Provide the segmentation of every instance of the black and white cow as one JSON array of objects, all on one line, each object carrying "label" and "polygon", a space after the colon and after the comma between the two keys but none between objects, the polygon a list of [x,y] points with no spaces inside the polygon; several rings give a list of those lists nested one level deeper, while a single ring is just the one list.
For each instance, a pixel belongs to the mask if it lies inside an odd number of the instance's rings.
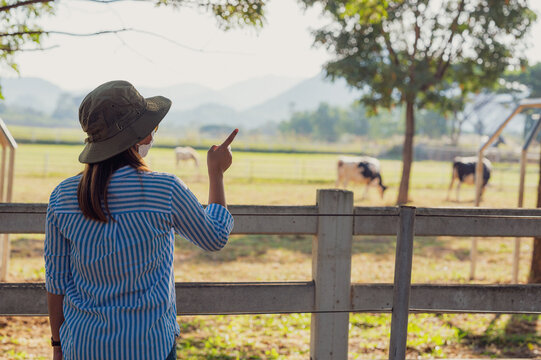
[{"label": "black and white cow", "polygon": [[338,160],[337,167],[337,175],[336,187],[339,187],[341,183],[345,189],[350,181],[356,183],[366,184],[363,199],[367,197],[368,189],[370,185],[378,186],[379,191],[382,198],[387,187],[383,185],[380,171],[380,164],[378,160],[374,158],[366,156],[360,157],[342,157]]},{"label": "black and white cow", "polygon": [[[454,184],[455,180],[459,180],[456,188],[456,201],[459,202],[459,192],[461,184],[464,183],[474,185],[475,183],[475,176],[478,157],[474,156],[472,157],[455,157],[453,163],[453,170],[452,177],[447,196],[447,200],[449,200],[451,190]],[[483,181],[481,191],[481,197],[485,188],[490,178],[492,167],[491,162],[487,158],[483,158]]]}]

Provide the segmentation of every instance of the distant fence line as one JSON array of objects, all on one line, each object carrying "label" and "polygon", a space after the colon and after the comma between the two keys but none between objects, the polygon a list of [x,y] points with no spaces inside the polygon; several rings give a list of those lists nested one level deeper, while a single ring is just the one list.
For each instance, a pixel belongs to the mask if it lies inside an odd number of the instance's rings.
[{"label": "distant fence line", "polygon": [[[253,142],[238,142],[235,150],[241,152],[279,153],[347,155],[369,155],[381,158],[391,158],[396,159],[400,158],[402,144],[372,147],[368,149],[359,146],[359,150],[354,144],[345,146],[343,144],[323,143],[319,146],[291,146],[291,142],[257,144]],[[468,149],[460,146],[441,145],[437,146],[424,143],[415,144],[414,153],[414,160],[450,161],[456,156],[476,156],[477,148]],[[38,138],[35,129],[31,130],[29,135],[17,137],[17,141],[22,144],[67,145],[83,145],[85,135],[78,129],[60,129],[46,138]],[[163,148],[173,148],[177,146],[190,146],[198,150],[207,150],[213,140],[198,140],[169,137],[165,136],[162,142],[154,145]],[[518,162],[520,157],[520,149],[515,151],[508,149],[490,148],[487,157],[491,160],[499,162]],[[536,151],[529,154],[529,160],[533,162],[539,160],[539,155]],[[345,151],[337,151],[336,148],[341,148]]]},{"label": "distant fence line", "polygon": [[[457,156],[477,156],[477,149],[472,150],[464,149],[459,147],[439,146],[435,146],[420,144],[414,147],[414,156],[415,160],[452,161]],[[496,162],[513,162],[518,163],[521,155],[521,149],[514,150],[494,148],[493,147],[486,150],[485,155],[489,160]],[[530,151],[528,154],[528,161],[534,163],[539,163],[539,151]]]},{"label": "distant fence line", "polygon": [[[431,313],[435,312],[480,313],[541,313],[541,285],[445,285],[411,284],[412,256],[415,236],[469,236],[518,237],[541,236],[541,209],[420,208],[408,207],[353,207],[353,192],[338,190],[318,190],[316,206],[229,206],[235,220],[234,234],[314,234],[312,246],[312,281],[302,282],[208,283],[176,283],[178,315],[290,313],[312,313],[311,326],[310,355],[312,360],[347,360],[348,347],[349,312],[392,312],[389,359],[404,359],[406,352],[408,312]],[[397,235],[394,284],[351,284],[352,235]],[[46,315],[47,311],[44,284],[0,283],[0,315]],[[0,204],[0,233],[44,233],[46,204]]]},{"label": "distant fence line", "polygon": [[[339,156],[328,156],[324,159],[300,157],[289,157],[285,159],[270,159],[265,157],[245,158],[236,158],[228,174],[229,179],[239,179],[250,182],[261,180],[272,180],[305,182],[310,181],[322,183],[334,183],[336,179],[336,161]],[[74,158],[69,161],[52,156],[49,152],[44,152],[38,156],[18,161],[17,169],[32,176],[46,177],[61,174],[74,174],[82,169]],[[150,152],[147,160],[153,168],[165,168],[169,166],[168,171],[173,172],[186,180],[204,180],[206,171],[202,168],[198,169],[190,162],[181,163],[181,166],[177,168],[173,167],[174,161],[173,154],[170,158],[164,159]],[[500,163],[495,166],[489,186],[518,187],[519,170],[518,164]],[[451,162],[448,166],[441,167],[441,171],[434,172],[428,177],[421,177],[421,183],[415,180],[417,173],[413,170],[411,184],[415,187],[422,187],[427,184],[431,186],[437,185],[444,189],[449,185],[451,177]],[[384,183],[399,184],[401,167],[399,160],[386,160],[382,159],[382,174]],[[538,168],[534,164],[527,169],[527,174],[538,174]],[[512,180],[507,176],[514,172],[517,180]],[[530,178],[526,186],[535,186]],[[359,185],[350,184],[358,188]]]}]

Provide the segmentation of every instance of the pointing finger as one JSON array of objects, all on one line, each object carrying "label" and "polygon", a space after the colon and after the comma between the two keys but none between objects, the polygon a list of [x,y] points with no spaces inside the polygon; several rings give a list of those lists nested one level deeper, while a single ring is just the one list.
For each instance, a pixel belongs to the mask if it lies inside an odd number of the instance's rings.
[{"label": "pointing finger", "polygon": [[223,147],[228,147],[233,141],[239,130],[237,129],[235,129],[226,139],[220,146]]}]

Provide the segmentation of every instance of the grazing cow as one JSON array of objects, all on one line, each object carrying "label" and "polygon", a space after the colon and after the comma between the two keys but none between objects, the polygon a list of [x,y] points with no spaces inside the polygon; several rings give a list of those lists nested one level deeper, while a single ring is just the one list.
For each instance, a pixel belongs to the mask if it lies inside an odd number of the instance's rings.
[{"label": "grazing cow", "polygon": [[[474,185],[475,183],[475,179],[476,167],[478,158],[475,156],[473,157],[455,157],[453,163],[453,168],[452,179],[448,191],[447,200],[449,200],[449,196],[455,180],[459,180],[456,189],[456,201],[459,202],[459,195],[460,185],[463,183]],[[481,192],[482,195],[490,177],[492,168],[491,163],[487,158],[483,158],[483,182]]]},{"label": "grazing cow", "polygon": [[189,147],[176,147],[174,150],[175,153],[176,165],[178,167],[180,161],[191,160],[195,161],[194,162],[196,167],[199,168],[200,159],[198,154],[197,153],[193,148]]},{"label": "grazing cow", "polygon": [[336,187],[339,187],[340,183],[346,188],[349,181],[364,184],[366,184],[363,199],[367,197],[368,190],[368,186],[373,185],[378,186],[379,191],[382,198],[387,187],[383,185],[380,170],[380,164],[378,160],[374,158],[366,156],[360,157],[343,157],[338,160],[337,167],[337,171],[338,175],[336,183]]}]

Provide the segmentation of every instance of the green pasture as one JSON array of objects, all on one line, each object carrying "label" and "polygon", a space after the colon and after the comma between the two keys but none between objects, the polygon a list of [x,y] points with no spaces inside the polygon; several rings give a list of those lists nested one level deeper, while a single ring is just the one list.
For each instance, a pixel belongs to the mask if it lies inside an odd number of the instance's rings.
[{"label": "green pasture", "polygon": [[[314,204],[316,189],[334,187],[336,178],[336,161],[339,155],[247,152],[236,151],[233,146],[234,161],[226,176],[228,191],[228,202],[235,204]],[[15,171],[14,202],[46,202],[51,191],[62,179],[80,172],[84,167],[77,160],[83,145],[51,145],[21,144],[17,150]],[[461,190],[460,203],[455,202],[455,190],[451,194],[450,202],[446,200],[451,174],[451,166],[450,162],[425,161],[414,162],[410,184],[410,198],[413,205],[420,206],[471,206],[474,198],[474,190],[472,186],[464,185]],[[146,159],[153,170],[175,173],[184,181],[204,203],[206,199],[207,191],[205,151],[198,151],[201,159],[201,168],[196,168],[192,162],[183,162],[177,168],[172,148],[154,147]],[[519,163],[495,163],[493,173],[482,206],[491,207],[516,207],[518,194],[519,170]],[[380,199],[376,191],[371,188],[366,199],[361,199],[364,191],[363,186],[352,184],[348,188],[354,191],[356,204],[368,206],[394,206],[400,181],[402,166],[400,161],[381,159],[383,183],[388,186],[384,199]],[[525,193],[525,207],[535,207],[538,172],[538,164],[528,164],[527,171]]]},{"label": "green pasture", "polygon": [[[297,360],[309,358],[310,314],[283,315],[178,317],[182,335],[177,343],[180,359],[267,359]],[[412,314],[409,319],[408,358],[455,358],[540,357],[541,343],[536,317],[500,315],[438,314]],[[294,281],[311,279],[311,236],[235,235],[223,251],[206,254],[179,237],[176,242],[175,263],[175,281]],[[226,177],[227,198],[230,204],[266,204],[315,205],[316,189],[334,187],[337,155],[239,152],[233,146],[234,162]],[[61,180],[82,170],[77,158],[82,146],[22,144],[17,150],[14,202],[46,202],[51,191]],[[418,237],[415,241],[412,281],[416,283],[468,283],[470,238],[432,237]],[[45,318],[0,318],[0,358],[17,359],[49,359],[49,327]],[[446,162],[423,161],[414,163],[410,189],[411,204],[415,206],[473,206],[474,191],[472,186],[463,186],[460,203],[446,199],[452,166]],[[394,268],[395,237],[357,236],[353,241],[352,281],[366,283],[393,282]],[[350,314],[349,359],[386,359],[389,344],[390,314]],[[9,272],[9,282],[44,281],[43,235],[14,234],[12,238],[12,254]],[[489,238],[479,241],[476,283],[510,283],[513,241],[508,238]],[[208,189],[204,164],[205,152],[199,151],[203,165],[198,171],[190,162],[176,168],[172,149],[156,147],[149,152],[148,161],[153,170],[172,172],[184,180],[202,202],[206,202]],[[518,164],[497,163],[482,205],[488,207],[516,207],[518,187]],[[390,187],[383,199],[371,188],[368,199],[362,199],[363,186],[351,186],[357,206],[394,206],[402,167],[399,161],[382,160],[383,182]],[[526,180],[525,207],[533,207],[537,193],[538,165],[529,164]],[[526,282],[532,248],[532,239],[524,239],[522,244],[519,282]]]}]

